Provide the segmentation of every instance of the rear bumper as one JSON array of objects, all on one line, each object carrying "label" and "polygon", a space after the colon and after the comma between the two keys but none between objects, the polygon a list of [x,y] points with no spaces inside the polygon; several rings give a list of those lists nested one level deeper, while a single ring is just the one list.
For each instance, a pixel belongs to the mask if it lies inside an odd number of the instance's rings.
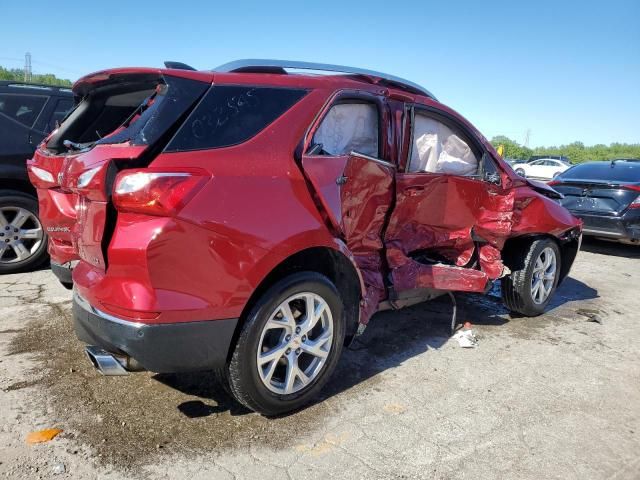
[{"label": "rear bumper", "polygon": [[621,217],[609,216],[587,215],[581,212],[571,212],[577,217],[583,220],[583,234],[589,236],[593,236],[623,240],[640,240],[640,211],[638,212],[629,212]]},{"label": "rear bumper", "polygon": [[75,331],[79,339],[86,343],[99,346],[108,351],[130,356],[146,369],[153,372],[162,373],[208,370],[224,365],[238,320],[234,319],[186,322],[163,324],[147,324],[128,321],[107,314],[93,307],[75,292],[73,300],[73,311]]}]

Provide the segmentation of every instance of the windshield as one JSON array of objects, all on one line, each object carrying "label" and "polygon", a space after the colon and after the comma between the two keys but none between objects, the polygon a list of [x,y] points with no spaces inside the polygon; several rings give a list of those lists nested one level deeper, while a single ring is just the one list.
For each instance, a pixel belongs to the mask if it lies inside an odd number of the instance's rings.
[{"label": "windshield", "polygon": [[615,162],[592,162],[576,165],[563,173],[558,177],[564,180],[575,180],[602,181],[610,183],[640,182],[640,161],[634,162],[619,161]]}]

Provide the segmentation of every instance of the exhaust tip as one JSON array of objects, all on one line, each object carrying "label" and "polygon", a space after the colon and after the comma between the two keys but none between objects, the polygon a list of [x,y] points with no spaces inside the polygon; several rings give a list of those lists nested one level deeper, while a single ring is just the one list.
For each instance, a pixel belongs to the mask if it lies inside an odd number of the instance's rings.
[{"label": "exhaust tip", "polygon": [[[127,371],[119,359],[113,354],[97,346],[86,346],[85,351],[86,355],[93,365],[102,375],[109,376],[119,376],[128,375]],[[122,361],[126,363],[126,357]]]}]

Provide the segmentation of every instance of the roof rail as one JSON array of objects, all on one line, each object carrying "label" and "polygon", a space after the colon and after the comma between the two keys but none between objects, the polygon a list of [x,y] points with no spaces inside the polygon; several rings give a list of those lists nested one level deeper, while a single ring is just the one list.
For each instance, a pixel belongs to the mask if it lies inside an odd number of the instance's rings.
[{"label": "roof rail", "polygon": [[28,83],[12,80],[0,80],[0,86],[18,88],[48,90],[67,91],[71,92],[71,86],[53,85],[48,84],[32,83]]},{"label": "roof rail", "polygon": [[234,72],[257,73],[286,73],[285,69],[313,70],[360,75],[365,76],[376,77],[392,85],[436,100],[436,97],[426,89],[413,82],[391,75],[371,70],[337,65],[298,61],[294,61],[267,59],[242,59],[223,64],[213,69],[216,72]]}]

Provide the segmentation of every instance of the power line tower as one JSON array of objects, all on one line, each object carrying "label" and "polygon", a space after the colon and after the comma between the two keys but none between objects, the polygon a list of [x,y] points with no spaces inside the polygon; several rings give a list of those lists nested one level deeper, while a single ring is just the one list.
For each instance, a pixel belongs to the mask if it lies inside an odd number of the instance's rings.
[{"label": "power line tower", "polygon": [[527,129],[525,133],[524,146],[524,147],[529,148],[529,142],[531,133],[531,129]]},{"label": "power line tower", "polygon": [[27,51],[25,55],[24,74],[24,81],[29,83],[32,79],[32,71],[31,58],[31,54]]}]

